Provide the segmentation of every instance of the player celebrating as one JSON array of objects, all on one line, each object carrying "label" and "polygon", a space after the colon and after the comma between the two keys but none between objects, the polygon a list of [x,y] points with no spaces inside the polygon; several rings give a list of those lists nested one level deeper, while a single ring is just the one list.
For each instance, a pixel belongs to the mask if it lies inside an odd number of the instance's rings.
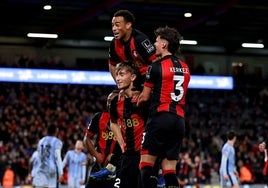
[{"label": "player celebrating", "polygon": [[134,83],[138,76],[140,76],[138,68],[131,62],[122,62],[116,66],[116,80],[117,86],[120,91],[119,95],[112,100],[110,109],[111,121],[111,127],[120,146],[122,151],[122,155],[121,159],[119,179],[118,178],[116,184],[120,182],[120,188],[137,188],[138,183],[139,171],[139,165],[142,136],[144,129],[144,119],[143,114],[140,109],[137,108],[136,103],[139,95],[138,92],[133,91],[134,87]]},{"label": "player celebrating", "polygon": [[124,61],[128,61],[131,60],[135,65],[135,66],[139,68],[141,75],[145,76],[146,70],[149,64],[156,59],[155,52],[155,48],[149,39],[147,35],[146,35],[140,31],[133,28],[133,25],[135,21],[135,17],[130,11],[126,10],[118,10],[114,15],[112,19],[112,29],[114,36],[114,38],[110,45],[109,54],[109,69],[112,76],[115,81],[116,79],[116,75],[115,70],[116,64],[120,63]]},{"label": "player celebrating", "polygon": [[95,157],[96,161],[93,167],[88,181],[86,187],[96,186],[100,187],[104,185],[112,185],[114,184],[113,180],[104,179],[110,176],[115,174],[116,166],[118,162],[121,152],[120,152],[119,156],[112,153],[118,144],[117,144],[112,131],[110,127],[110,115],[108,111],[110,104],[111,100],[118,94],[117,90],[111,92],[107,98],[107,110],[102,112],[97,112],[92,119],[90,125],[89,125],[84,138],[84,142],[90,154]]},{"label": "player celebrating", "polygon": [[146,188],[154,187],[153,170],[157,157],[161,160],[161,165],[162,171],[165,181],[166,187],[170,187],[175,188],[179,187],[176,175],[176,166],[181,145],[185,130],[184,110],[186,93],[190,79],[190,74],[189,69],[185,62],[175,56],[176,53],[180,45],[180,35],[175,29],[167,27],[159,28],[155,31],[156,36],[156,40],[155,44],[156,48],[156,54],[159,58],[159,60],[150,65],[147,70],[146,79],[144,83],[144,87],[138,102],[138,106],[141,106],[150,99],[150,113],[147,121],[143,145],[142,147],[140,167],[141,171],[141,182],[143,187]]}]

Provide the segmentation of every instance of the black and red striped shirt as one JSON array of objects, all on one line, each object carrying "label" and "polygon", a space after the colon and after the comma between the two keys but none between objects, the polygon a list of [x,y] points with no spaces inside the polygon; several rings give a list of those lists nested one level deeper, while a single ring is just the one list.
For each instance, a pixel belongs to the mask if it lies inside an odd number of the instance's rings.
[{"label": "black and red striped shirt", "polygon": [[141,75],[145,75],[148,65],[155,59],[156,59],[155,51],[155,47],[154,46],[149,39],[145,34],[137,30],[133,29],[132,32],[130,39],[126,42],[121,40],[115,40],[115,39],[111,42],[109,52],[109,64],[114,65],[114,66],[118,63],[131,60],[139,68]]},{"label": "black and red striped shirt", "polygon": [[177,114],[179,116],[184,117],[185,96],[187,91],[190,78],[190,72],[188,67],[186,63],[177,57],[172,55],[168,55],[150,65],[147,70],[146,79],[144,85],[153,89],[151,96],[150,113],[165,111]]},{"label": "black and red striped shirt", "polygon": [[93,117],[86,131],[86,134],[91,138],[95,137],[93,136],[97,136],[96,138],[97,144],[96,142],[96,147],[98,151],[99,152],[104,156],[103,159],[105,162],[106,157],[113,152],[114,147],[116,143],[116,140],[113,133],[110,128],[110,114],[107,112],[97,112]]},{"label": "black and red striped shirt", "polygon": [[130,151],[137,151],[139,152],[141,148],[142,139],[142,135],[144,130],[144,118],[143,114],[139,108],[137,108],[137,105],[138,95],[131,98],[126,98],[123,96],[119,95],[112,100],[110,108],[111,121],[121,127],[122,134],[125,144],[126,142],[126,146],[125,150],[126,152]]}]

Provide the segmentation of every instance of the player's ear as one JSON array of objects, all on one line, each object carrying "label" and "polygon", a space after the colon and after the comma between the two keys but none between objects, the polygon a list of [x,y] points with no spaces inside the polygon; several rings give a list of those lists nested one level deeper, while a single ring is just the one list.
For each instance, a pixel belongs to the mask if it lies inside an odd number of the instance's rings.
[{"label": "player's ear", "polygon": [[131,22],[127,22],[126,24],[126,28],[129,29],[132,27],[132,23]]},{"label": "player's ear", "polygon": [[163,49],[165,49],[167,47],[167,43],[165,42],[163,42],[162,47],[163,45]]},{"label": "player's ear", "polygon": [[134,81],[136,79],[137,75],[136,74],[132,74],[131,77],[131,81]]}]

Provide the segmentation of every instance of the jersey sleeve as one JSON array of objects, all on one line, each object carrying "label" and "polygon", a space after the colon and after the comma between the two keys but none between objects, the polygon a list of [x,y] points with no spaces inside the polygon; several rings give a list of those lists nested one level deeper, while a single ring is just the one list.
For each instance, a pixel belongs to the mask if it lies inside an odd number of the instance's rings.
[{"label": "jersey sleeve", "polygon": [[63,168],[67,165],[70,151],[68,151],[65,156],[63,160],[62,167],[63,165]]},{"label": "jersey sleeve", "polygon": [[98,134],[99,130],[99,121],[101,116],[101,112],[99,112],[95,114],[92,119],[86,131],[86,134],[90,136],[91,137],[92,137],[96,134]]},{"label": "jersey sleeve", "polygon": [[63,174],[63,165],[61,155],[61,150],[56,148],[55,153],[55,158],[57,166],[58,174],[61,175]]},{"label": "jersey sleeve", "polygon": [[223,148],[222,152],[222,156],[221,161],[222,165],[223,169],[222,167],[223,173],[223,175],[226,175],[227,173],[227,162],[229,155],[230,152],[228,148]]},{"label": "jersey sleeve", "polygon": [[137,49],[136,49],[144,60],[149,64],[155,60],[156,58],[155,51],[155,47],[153,43],[152,43],[148,37],[148,36],[141,32],[136,30],[137,34],[135,37],[135,44]]},{"label": "jersey sleeve", "polygon": [[62,141],[58,139],[58,142],[56,142],[55,148],[61,150],[63,145]]},{"label": "jersey sleeve", "polygon": [[154,64],[148,66],[146,73],[145,82],[144,81],[144,86],[148,87],[153,88],[155,80],[157,79],[155,75],[156,75],[157,70],[157,66],[155,66],[155,62]]},{"label": "jersey sleeve", "polygon": [[109,50],[109,54],[108,63],[114,66],[119,62],[120,62],[120,59],[117,54],[115,50],[115,40],[114,38],[110,44]]},{"label": "jersey sleeve", "polygon": [[117,110],[117,106],[118,96],[117,96],[112,99],[109,111],[110,111],[110,118],[112,123],[117,123],[118,116],[117,112],[116,108]]},{"label": "jersey sleeve", "polygon": [[83,153],[83,157],[82,168],[82,180],[86,180],[86,173],[87,165],[86,167],[87,163],[86,155],[87,154]]}]

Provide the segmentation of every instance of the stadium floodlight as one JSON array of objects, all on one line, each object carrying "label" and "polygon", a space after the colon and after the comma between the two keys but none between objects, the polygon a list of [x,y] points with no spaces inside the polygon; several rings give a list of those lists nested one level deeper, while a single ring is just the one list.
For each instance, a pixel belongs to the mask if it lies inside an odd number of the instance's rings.
[{"label": "stadium floodlight", "polygon": [[180,44],[193,45],[197,45],[197,41],[193,40],[182,40],[181,39]]},{"label": "stadium floodlight", "polygon": [[264,48],[264,45],[261,43],[242,43],[242,47],[247,48]]},{"label": "stadium floodlight", "polygon": [[27,36],[33,38],[58,38],[58,35],[56,34],[40,33],[28,33]]},{"label": "stadium floodlight", "polygon": [[114,37],[112,36],[105,36],[104,39],[106,41],[112,41]]}]

